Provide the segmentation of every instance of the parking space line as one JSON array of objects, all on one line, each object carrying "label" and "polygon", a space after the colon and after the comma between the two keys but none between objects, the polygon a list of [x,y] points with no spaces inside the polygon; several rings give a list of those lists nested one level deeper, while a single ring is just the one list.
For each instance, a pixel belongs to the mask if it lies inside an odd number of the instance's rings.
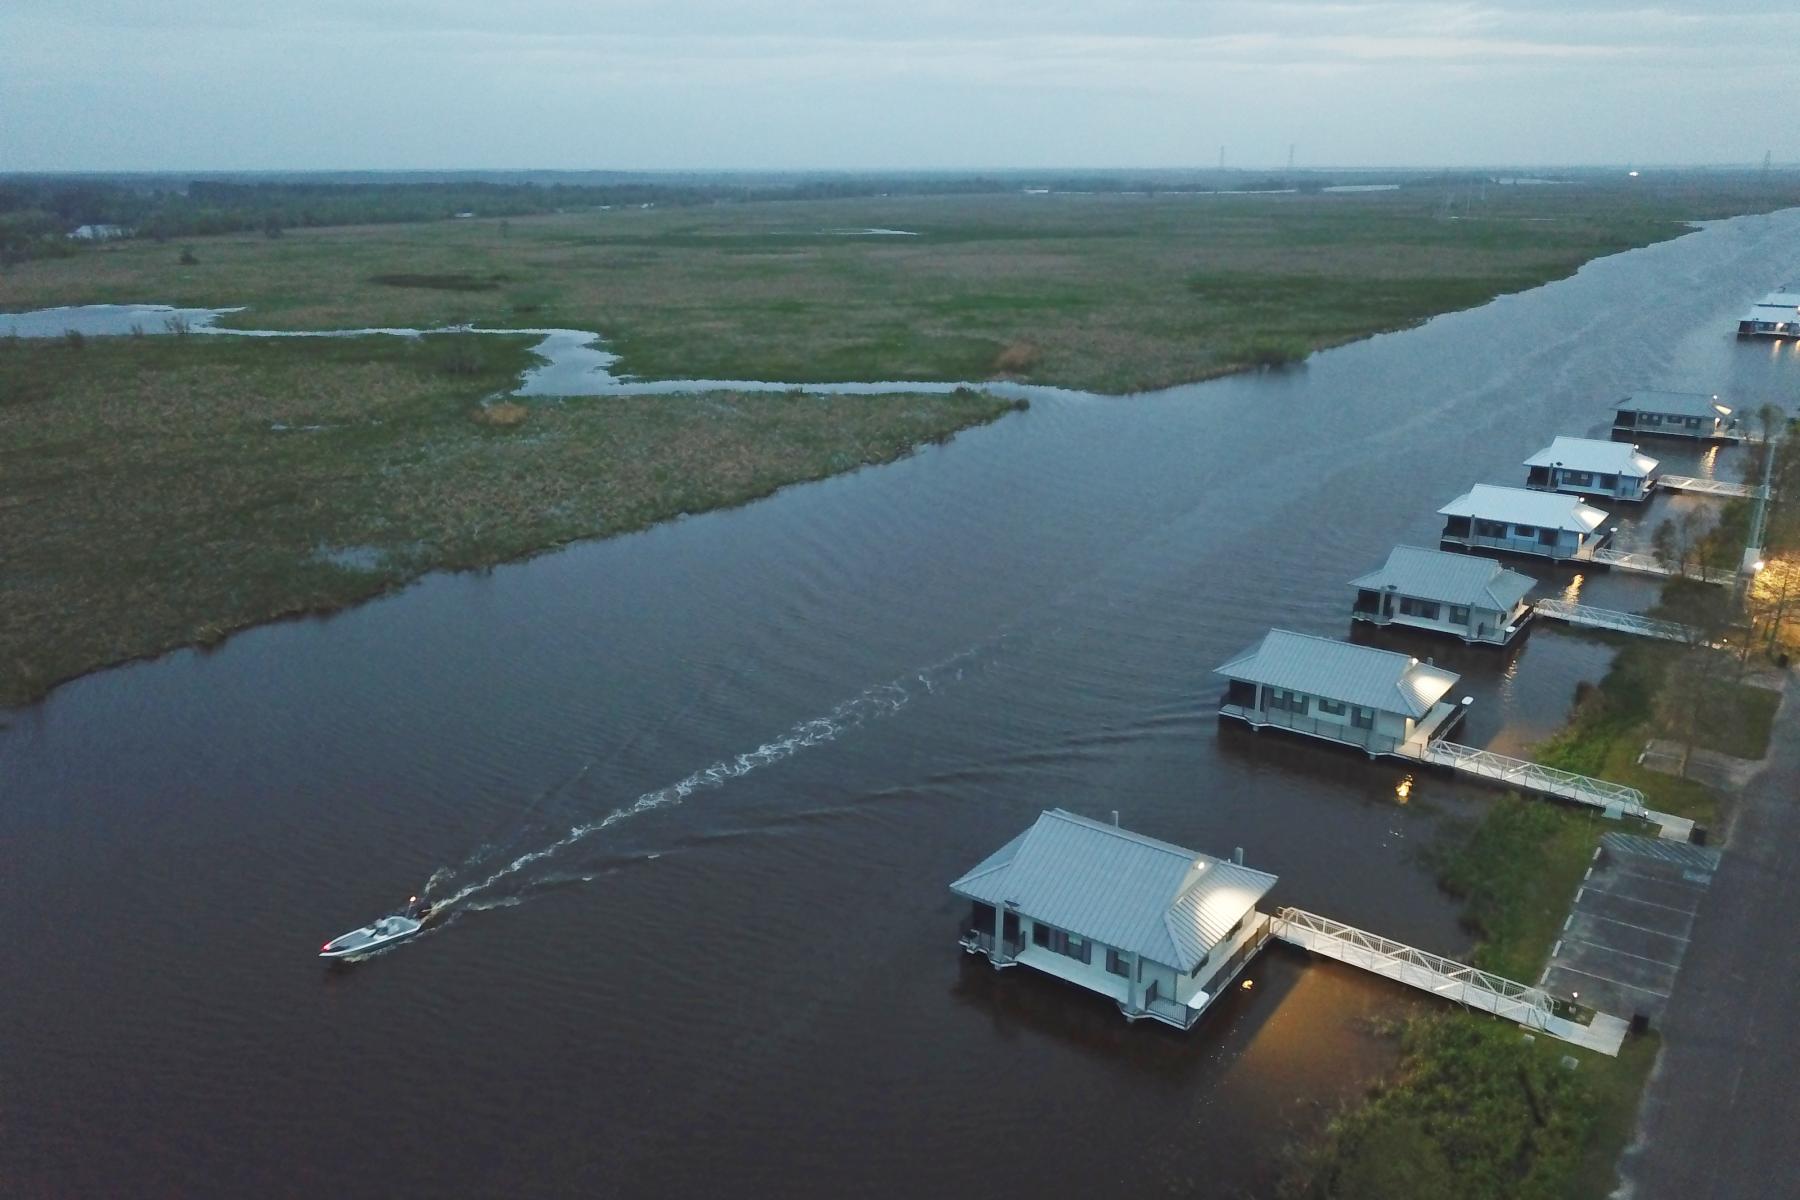
[{"label": "parking space line", "polygon": [[1670,884],[1690,889],[1702,896],[1710,887],[1710,880],[1706,883],[1699,883],[1683,878],[1671,878],[1655,875],[1648,875],[1619,868],[1617,874],[1624,877],[1647,880],[1653,882]]},{"label": "parking space line", "polygon": [[1596,887],[1590,889],[1598,894],[1634,903],[1658,908],[1671,912],[1679,913],[1690,918],[1697,916],[1697,909],[1690,909],[1665,904],[1655,901],[1643,899],[1620,892],[1609,891],[1603,888]]},{"label": "parking space line", "polygon": [[1584,971],[1561,963],[1553,965],[1553,969],[1562,970],[1629,990],[1641,992],[1667,999],[1670,993],[1639,985],[1627,983],[1588,971]]},{"label": "parking space line", "polygon": [[1690,941],[1688,937],[1657,929],[1637,925],[1612,918],[1589,911],[1579,914],[1592,919],[1608,922],[1655,935],[1666,937],[1686,943]]},{"label": "parking space line", "polygon": [[1587,945],[1607,953],[1635,959],[1671,969],[1676,971],[1680,965],[1680,958],[1672,962],[1633,953],[1601,943],[1594,942],[1579,938],[1570,937],[1563,940]]}]

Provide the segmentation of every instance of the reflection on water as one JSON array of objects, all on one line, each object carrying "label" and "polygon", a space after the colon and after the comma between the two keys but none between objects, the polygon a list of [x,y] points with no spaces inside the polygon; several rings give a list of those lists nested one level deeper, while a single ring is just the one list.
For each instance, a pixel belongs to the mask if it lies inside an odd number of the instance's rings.
[{"label": "reflection on water", "polygon": [[[1355,579],[1399,544],[1435,545],[1438,505],[1475,481],[1510,482],[1548,437],[1602,424],[1619,389],[1643,378],[1708,379],[1749,407],[1792,394],[1792,361],[1738,346],[1730,322],[1800,230],[1795,213],[1735,223],[1591,264],[1568,281],[1314,357],[1305,371],[1238,377],[1123,401],[1063,394],[895,464],[787,490],[765,501],[475,575],[444,575],[330,619],[291,622],[69,684],[0,730],[7,802],[0,804],[0,939],[32,956],[0,992],[9,1068],[0,1157],[21,1194],[220,1194],[1111,1195],[1127,1176],[1149,1190],[1265,1193],[1284,1144],[1358,1091],[1394,1051],[1369,1025],[1419,1004],[1387,983],[1277,949],[1190,1034],[1127,1024],[1102,1001],[1018,970],[997,975],[956,949],[960,909],[945,884],[1058,804],[1207,851],[1236,847],[1281,878],[1273,897],[1451,955],[1469,940],[1419,852],[1452,819],[1483,813],[1494,793],[1450,776],[1217,720],[1214,667],[1273,625],[1344,637]],[[905,706],[579,839],[483,890],[483,908],[364,969],[323,977],[312,955],[321,937],[368,920],[446,863],[514,860],[750,748],[769,746],[867,688],[907,679],[969,647],[989,647],[959,678],[908,688]],[[1375,639],[1456,669],[1474,704],[1458,739],[1513,753],[1555,730],[1580,683],[1603,675],[1613,648],[1544,623],[1504,651],[1383,629]],[[1528,563],[1544,594],[1641,612],[1657,593],[1652,580]],[[1636,528],[1683,501],[1662,497],[1618,522]]]}]

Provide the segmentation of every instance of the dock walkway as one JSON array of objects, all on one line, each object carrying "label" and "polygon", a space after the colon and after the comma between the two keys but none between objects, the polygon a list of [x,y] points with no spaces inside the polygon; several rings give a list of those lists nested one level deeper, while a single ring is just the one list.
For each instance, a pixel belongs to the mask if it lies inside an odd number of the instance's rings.
[{"label": "dock walkway", "polygon": [[1738,498],[1761,498],[1765,495],[1764,488],[1744,483],[1736,483],[1704,478],[1670,475],[1662,475],[1657,478],[1657,485],[1667,489],[1711,496]]},{"label": "dock walkway", "polygon": [[1521,791],[1553,797],[1601,809],[1610,817],[1632,816],[1659,827],[1658,837],[1672,841],[1686,841],[1691,837],[1694,821],[1648,808],[1644,794],[1639,789],[1439,739],[1421,747],[1415,743],[1402,746],[1395,755],[1484,779]]},{"label": "dock walkway", "polygon": [[1702,567],[1684,569],[1662,565],[1653,555],[1602,548],[1594,551],[1591,562],[1618,570],[1671,578],[1680,576],[1696,581],[1732,586],[1737,581],[1737,572],[1727,569]]},{"label": "dock walkway", "polygon": [[1512,1021],[1568,1043],[1616,1057],[1628,1027],[1624,1019],[1596,1012],[1588,1025],[1558,1014],[1556,1001],[1545,989],[1522,984],[1303,910],[1283,906],[1270,921],[1271,937],[1480,1011]]},{"label": "dock walkway", "polygon": [[1561,621],[1573,625],[1631,634],[1675,642],[1690,643],[1696,636],[1693,630],[1682,624],[1618,610],[1607,609],[1555,599],[1545,598],[1532,604],[1535,615]]}]

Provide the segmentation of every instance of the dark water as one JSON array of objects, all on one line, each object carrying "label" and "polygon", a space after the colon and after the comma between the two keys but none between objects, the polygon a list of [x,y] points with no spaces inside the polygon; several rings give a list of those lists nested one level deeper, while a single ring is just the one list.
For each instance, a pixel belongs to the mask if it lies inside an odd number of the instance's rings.
[{"label": "dark water", "polygon": [[[1266,1189],[1287,1135],[1357,1088],[1391,1053],[1366,1025],[1413,1002],[1381,982],[1275,951],[1191,1034],[1127,1025],[1104,1001],[1019,970],[998,976],[955,948],[960,912],[944,884],[1048,806],[1063,805],[1218,853],[1236,847],[1283,878],[1275,896],[1453,954],[1467,942],[1417,854],[1448,819],[1479,813],[1492,794],[1430,775],[1399,805],[1400,769],[1305,742],[1217,726],[1211,668],[1272,625],[1343,634],[1351,579],[1400,541],[1433,544],[1436,507],[1477,480],[1507,482],[1550,436],[1603,428],[1615,395],[1638,383],[1712,388],[1750,406],[1794,395],[1794,351],[1729,337],[1737,310],[1795,267],[1800,213],[1739,220],[1588,267],[1572,280],[1314,358],[1306,368],[1124,400],[1061,396],[900,463],[487,574],[431,578],[400,595],[332,618],[285,624],[69,684],[0,731],[0,937],[13,953],[0,1001],[0,1168],[14,1194],[974,1195],[1225,1194]],[[1476,704],[1466,739],[1512,750],[1556,728],[1578,681],[1603,674],[1610,649],[1546,626],[1508,654],[1393,638],[1456,666]],[[320,969],[317,943],[386,909],[439,870],[438,895],[474,889],[434,933],[348,972]],[[1654,593],[1644,580],[1600,576],[1578,581],[1587,601],[1641,607]],[[1563,591],[1574,575],[1526,565]]]}]

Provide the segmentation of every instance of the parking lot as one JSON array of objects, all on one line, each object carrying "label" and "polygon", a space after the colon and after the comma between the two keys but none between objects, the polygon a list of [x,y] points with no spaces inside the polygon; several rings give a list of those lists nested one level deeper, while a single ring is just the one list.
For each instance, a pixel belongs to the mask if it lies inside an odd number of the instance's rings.
[{"label": "parking lot", "polygon": [[1689,942],[1696,910],[1718,866],[1720,852],[1709,848],[1611,832],[1603,837],[1541,982],[1554,994],[1573,997],[1596,1010],[1628,1018],[1641,1015],[1659,1023]]}]

